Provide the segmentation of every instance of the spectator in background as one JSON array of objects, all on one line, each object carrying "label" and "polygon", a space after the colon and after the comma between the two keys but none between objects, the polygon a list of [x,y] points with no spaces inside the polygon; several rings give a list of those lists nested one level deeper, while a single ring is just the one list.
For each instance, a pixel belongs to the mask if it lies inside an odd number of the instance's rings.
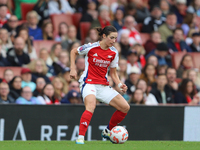
[{"label": "spectator in background", "polygon": [[183,29],[185,37],[186,36],[188,36],[188,34],[191,29],[196,29],[197,31],[199,27],[197,26],[199,26],[197,22],[197,16],[193,14],[189,13],[188,12],[184,18],[183,23],[181,26],[182,30]]},{"label": "spectator in background", "polygon": [[160,5],[159,5],[161,9],[162,13],[162,16],[165,17],[166,17],[169,12],[170,14],[170,5],[168,1],[169,0],[161,0],[160,3]]},{"label": "spectator in background", "polygon": [[40,48],[39,57],[40,59],[44,60],[44,61],[46,64],[48,68],[48,71],[47,76],[50,77],[54,76],[55,74],[53,66],[52,67],[53,62],[50,56],[49,57],[49,53],[47,49],[46,48],[42,48],[41,50]]},{"label": "spectator in background", "polygon": [[119,7],[119,9],[118,7],[114,15],[114,19],[112,23],[112,24],[117,30],[118,32],[121,28],[122,29],[124,22],[123,17],[124,19],[124,9],[123,9]]},{"label": "spectator in background", "polygon": [[69,69],[68,67],[64,69],[61,74],[58,75],[60,76],[64,79],[67,84],[70,84],[71,80],[70,75],[70,67]]},{"label": "spectator in background", "polygon": [[14,0],[14,4],[15,8],[14,13],[17,17],[19,19],[21,19],[21,3],[35,3],[39,0]]},{"label": "spectator in background", "polygon": [[36,88],[33,93],[33,96],[37,97],[37,96],[41,95],[42,91],[42,90],[46,84],[46,83],[44,79],[45,78],[39,77],[36,79]]},{"label": "spectator in background", "polygon": [[4,24],[2,28],[8,29],[7,30],[9,34],[9,36],[13,42],[14,40],[14,39],[17,33],[18,22],[18,18],[14,15],[11,15],[7,22],[7,23]]},{"label": "spectator in background", "polygon": [[62,48],[69,51],[69,49],[73,43],[74,42],[78,42],[80,41],[76,38],[77,34],[77,30],[75,26],[74,25],[70,25],[72,26],[69,26],[68,31],[68,38],[64,41],[61,42]]},{"label": "spectator in background", "polygon": [[10,13],[9,15],[7,14],[8,10],[8,8],[6,4],[0,4],[0,28],[4,27],[3,26],[7,21],[10,17]]},{"label": "spectator in background", "polygon": [[14,75],[14,74],[13,70],[9,69],[5,69],[7,70],[4,70],[3,77],[4,81],[9,84],[12,79],[13,79]]},{"label": "spectator in background", "polygon": [[53,24],[50,22],[45,22],[42,27],[43,36],[43,40],[54,40],[53,31]]},{"label": "spectator in background", "polygon": [[50,83],[50,81],[48,77],[46,75],[48,71],[48,68],[45,63],[42,59],[37,59],[32,61],[31,62],[31,63],[26,66],[31,70],[32,74],[31,82],[32,80],[32,82],[36,82],[36,79],[39,77],[45,78],[44,79],[46,83]]},{"label": "spectator in background", "polygon": [[7,56],[6,52],[7,54],[8,49],[12,48],[13,46],[11,39],[9,36],[7,29],[2,28],[0,29],[0,33],[1,47],[1,53],[3,57],[6,57]]},{"label": "spectator in background", "polygon": [[151,33],[151,38],[144,44],[145,52],[146,50],[146,55],[147,55],[152,51],[155,49],[156,49],[158,43],[162,43],[160,42],[162,41],[160,32],[156,31],[155,31]]},{"label": "spectator in background", "polygon": [[192,34],[192,40],[193,42],[190,46],[190,47],[193,53],[194,52],[200,52],[200,33],[198,32],[196,32]]},{"label": "spectator in background", "polygon": [[53,104],[60,104],[59,100],[55,97],[55,91],[53,85],[49,83],[47,83],[43,88],[40,96],[37,97],[40,101],[42,104],[48,104],[46,105]]},{"label": "spectator in background", "polygon": [[80,97],[81,99],[80,93],[75,90],[70,90],[66,96],[62,99],[61,103],[65,103],[76,104],[80,103]]},{"label": "spectator in background", "polygon": [[179,89],[177,93],[176,92],[174,99],[176,104],[177,103],[185,103],[191,105],[196,105],[198,104],[200,100],[198,95],[195,93],[197,93],[194,87],[194,82],[193,84],[192,80],[185,78],[187,79],[183,79],[179,87]]},{"label": "spectator in background", "polygon": [[141,65],[142,68],[145,66],[146,62],[144,55],[145,55],[145,51],[144,47],[140,44],[137,43],[135,44],[130,48],[136,50],[138,57],[138,61]]},{"label": "spectator in background", "polygon": [[1,46],[2,48],[2,41],[0,41],[0,66],[9,66],[9,63],[5,57],[3,56]]},{"label": "spectator in background", "polygon": [[15,103],[15,99],[12,98],[9,94],[10,89],[9,88],[8,84],[4,82],[1,82],[0,85],[0,104],[4,104]]},{"label": "spectator in background", "polygon": [[191,52],[191,50],[189,46],[188,46],[184,40],[184,34],[182,29],[180,28],[176,28],[173,33],[173,36],[169,37],[167,40],[168,47],[174,52],[179,52],[183,51],[187,52]]},{"label": "spectator in background", "polygon": [[158,58],[154,55],[150,55],[147,60],[147,64],[151,64],[155,66],[156,69],[158,66]]},{"label": "spectator in background", "polygon": [[96,3],[93,1],[88,1],[87,8],[88,8],[87,11],[84,12],[80,21],[81,22],[91,22],[95,20],[97,20],[98,16],[98,11],[96,9]]},{"label": "spectator in background", "polygon": [[128,60],[127,67],[127,74],[129,74],[131,69],[131,67],[135,66],[139,68],[140,70],[142,68],[141,63],[137,61],[140,60],[138,58],[138,54],[136,50],[132,49],[133,50],[130,50],[127,56],[127,62]]},{"label": "spectator in background", "polygon": [[158,60],[158,65],[166,65],[171,66],[171,60],[170,60],[167,58],[169,49],[167,45],[163,42],[162,42],[158,44],[157,45],[156,49],[155,49],[149,53],[146,57],[146,59],[152,55],[156,56]]},{"label": "spectator in background", "polygon": [[55,90],[55,98],[59,100],[60,101],[65,95],[66,93],[67,95],[68,90],[67,85],[64,79],[60,77],[56,77],[52,80],[52,84]]},{"label": "spectator in background", "polygon": [[199,18],[200,16],[200,1],[198,0],[194,0],[192,1],[191,2],[189,6],[188,5],[187,12],[189,13],[197,15]]},{"label": "spectator in background", "polygon": [[126,58],[130,49],[129,38],[129,32],[127,29],[127,31],[122,33],[120,38],[119,41],[120,46],[122,51],[121,50],[121,55],[125,58]]},{"label": "spectator in background", "polygon": [[36,89],[36,84],[33,82],[31,82],[32,74],[31,75],[31,70],[28,68],[22,68],[21,72],[22,82],[21,88],[22,86],[22,88],[26,86],[30,87],[32,92]]},{"label": "spectator in background", "polygon": [[190,69],[193,69],[194,68],[193,59],[192,61],[192,56],[188,54],[185,54],[182,58],[182,59],[179,66],[177,70],[177,78],[181,78],[186,77],[186,71]]},{"label": "spectator in background", "polygon": [[156,77],[156,69],[154,65],[152,64],[146,64],[142,71],[142,75],[141,73],[140,79],[143,79],[147,84],[152,85],[156,80],[155,75]]},{"label": "spectator in background", "polygon": [[36,59],[37,59],[37,56],[35,48],[33,47],[33,43],[30,37],[29,38],[28,29],[24,28],[21,28],[18,33],[18,36],[23,38],[25,42],[25,46],[23,50],[24,52],[28,54],[31,60]]},{"label": "spectator in background", "polygon": [[68,91],[74,90],[80,93],[79,82],[75,80],[72,80],[69,85],[69,87]]},{"label": "spectator in background", "polygon": [[127,92],[128,95],[131,95],[135,90],[136,89],[135,86],[139,79],[141,72],[139,68],[135,66],[134,65],[131,69],[129,75],[128,73],[128,78],[125,82],[125,83],[127,86],[128,87]]},{"label": "spectator in background", "polygon": [[159,74],[165,74],[166,73],[166,69],[169,67],[166,65],[159,65],[156,69],[156,73]]},{"label": "spectator in background", "polygon": [[89,33],[85,40],[85,43],[92,43],[97,42],[99,38],[97,32],[94,28],[91,28],[89,31]]},{"label": "spectator in background", "polygon": [[167,14],[166,18],[166,22],[158,28],[158,30],[161,35],[161,37],[162,41],[166,43],[168,38],[169,37],[173,35],[173,31],[176,29],[177,23],[177,17],[174,13],[171,13]]},{"label": "spectator in background", "polygon": [[191,80],[192,80],[195,85],[195,87],[199,93],[200,89],[200,79],[198,75],[198,73],[195,69],[191,69],[187,71],[187,78]]},{"label": "spectator in background", "polygon": [[117,41],[119,42],[121,38],[121,35],[124,33],[128,33],[129,35],[129,44],[132,45],[136,43],[142,44],[142,39],[141,41],[140,33],[136,30],[134,26],[135,26],[136,23],[134,18],[133,17],[129,15],[130,16],[126,16],[124,20],[124,25],[122,29],[118,31],[118,37]]},{"label": "spectator in background", "polygon": [[167,83],[170,88],[171,88],[174,93],[176,93],[174,92],[178,90],[178,83],[176,81],[177,76],[176,69],[171,67],[168,67],[166,71]]},{"label": "spectator in background", "polygon": [[110,21],[111,19],[109,15],[109,7],[105,5],[101,5],[101,7],[100,5],[98,9],[99,11],[99,15],[97,19],[93,21],[92,20],[91,28],[97,27],[101,27],[102,29],[107,26],[111,25]]},{"label": "spectator in background", "polygon": [[183,23],[183,19],[186,13],[186,8],[187,10],[186,2],[188,1],[184,0],[176,0],[175,4],[172,8],[177,17],[177,22],[178,24],[182,24]]},{"label": "spectator in background", "polygon": [[154,95],[151,93],[150,92],[151,89],[150,89],[145,81],[146,80],[139,79],[136,85],[136,89],[141,89],[143,93],[144,99],[145,104],[148,105],[157,105],[158,103]]},{"label": "spectator in background", "polygon": [[65,22],[61,22],[58,27],[58,34],[55,38],[55,41],[60,42],[64,41],[68,39],[68,28],[69,28],[67,24]]},{"label": "spectator in background", "polygon": [[56,14],[63,14],[61,13],[69,14],[73,14],[74,12],[74,11],[69,4],[69,2],[65,0],[50,0],[48,3],[48,5],[49,15]]},{"label": "spectator in background", "polygon": [[9,62],[11,66],[22,66],[28,64],[30,62],[30,58],[29,55],[24,52],[23,51],[24,47],[25,49],[25,43],[23,38],[19,37],[17,37],[14,42],[14,47],[8,50],[7,55],[7,59]]},{"label": "spectator in background", "polygon": [[81,72],[82,73],[84,71],[85,67],[85,58],[81,56],[78,56],[76,59],[75,63],[76,67],[76,69],[79,76]]},{"label": "spectator in background", "polygon": [[59,55],[62,50],[62,47],[60,43],[55,43],[52,47],[51,49],[50,56],[53,62],[57,62],[58,60]]},{"label": "spectator in background", "polygon": [[149,10],[148,9],[145,5],[143,1],[139,0],[134,0],[134,2],[132,3],[134,3],[136,8],[136,12],[135,16],[134,16],[137,22],[142,23],[143,23],[144,19],[149,16],[150,16]]},{"label": "spectator in background", "polygon": [[165,74],[161,74],[157,76],[157,78],[156,83],[152,85],[152,89],[151,92],[156,98],[159,104],[160,103],[164,104],[169,103],[174,103],[173,94],[170,87],[167,84],[167,78]]},{"label": "spectator in background", "polygon": [[41,27],[42,27],[43,22],[45,22],[49,20],[49,16],[48,5],[48,1],[50,0],[39,0],[35,5],[33,9],[35,11],[36,11],[39,16],[39,22],[38,26]]},{"label": "spectator in background", "polygon": [[127,60],[124,58],[123,58],[119,60],[119,67],[118,74],[121,82],[124,83],[125,83],[125,81],[127,78],[128,77],[127,73],[126,69],[127,71]]},{"label": "spectator in background", "polygon": [[38,15],[36,11],[29,11],[26,16],[26,17],[28,24],[29,36],[34,40],[42,40],[43,38],[43,36],[42,29],[39,27],[38,26],[39,19],[38,21]]},{"label": "spectator in background", "polygon": [[67,51],[64,51],[60,52],[59,56],[58,61],[53,63],[54,70],[56,75],[58,75],[58,74],[63,72],[64,69],[69,67],[69,55]]},{"label": "spectator in background", "polygon": [[10,82],[9,84],[10,88],[10,96],[14,99],[16,100],[19,96],[20,97],[21,92],[22,88],[21,89],[22,82],[22,78],[19,76],[15,76]]},{"label": "spectator in background", "polygon": [[143,92],[141,89],[136,89],[132,95],[132,97],[130,101],[128,102],[131,104],[137,104],[135,105],[140,104],[145,104]]},{"label": "spectator in background", "polygon": [[32,92],[30,87],[26,86],[23,88],[22,89],[21,96],[16,100],[16,104],[27,104],[25,105],[30,104],[30,105],[33,104],[42,104],[37,98],[32,96]]},{"label": "spectator in background", "polygon": [[142,32],[149,33],[154,32],[152,31],[157,31],[159,27],[160,26],[165,22],[166,18],[164,17],[162,17],[162,12],[159,6],[156,5],[152,7],[151,10],[151,16],[150,16],[146,18],[145,18],[142,28]]}]

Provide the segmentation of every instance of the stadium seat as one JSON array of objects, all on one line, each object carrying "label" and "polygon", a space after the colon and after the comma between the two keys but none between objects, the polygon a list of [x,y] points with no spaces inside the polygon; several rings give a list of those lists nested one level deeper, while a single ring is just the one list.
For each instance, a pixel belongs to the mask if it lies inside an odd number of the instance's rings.
[{"label": "stadium seat", "polygon": [[76,26],[77,30],[78,30],[80,22],[81,16],[82,18],[82,13],[75,13],[73,14],[72,15],[72,20],[74,25]]},{"label": "stadium seat", "polygon": [[58,35],[58,31],[59,29],[58,30],[59,25],[61,22],[65,22],[68,26],[73,25],[72,16],[71,14],[52,14],[50,17],[53,25],[54,31],[54,36]]},{"label": "stadium seat", "polygon": [[178,69],[179,66],[182,58],[186,53],[184,52],[175,52],[171,54],[172,66],[176,69]]},{"label": "stadium seat", "polygon": [[140,36],[142,40],[142,44],[145,44],[150,38],[150,34],[148,33],[140,33]]},{"label": "stadium seat", "polygon": [[3,78],[4,71],[7,69],[11,69],[14,73],[14,76],[20,76],[21,75],[21,71],[22,67],[0,67],[0,71],[1,69],[0,74],[0,78]]},{"label": "stadium seat", "polygon": [[81,41],[83,45],[86,37],[87,37],[89,30],[91,26],[91,23],[89,22],[81,22],[80,24],[80,28],[81,40]]},{"label": "stadium seat", "polygon": [[189,53],[192,55],[193,59],[194,67],[198,69],[200,69],[200,53],[198,52],[191,52],[193,53]]},{"label": "stadium seat", "polygon": [[26,20],[26,16],[29,11],[33,10],[33,9],[35,5],[36,4],[28,3],[21,3],[20,7],[21,5],[22,19],[22,20]]},{"label": "stadium seat", "polygon": [[46,48],[50,53],[51,47],[54,45],[52,44],[58,43],[56,41],[52,40],[34,40],[33,43],[33,45],[36,50],[37,55],[39,58],[39,52],[41,48]]}]

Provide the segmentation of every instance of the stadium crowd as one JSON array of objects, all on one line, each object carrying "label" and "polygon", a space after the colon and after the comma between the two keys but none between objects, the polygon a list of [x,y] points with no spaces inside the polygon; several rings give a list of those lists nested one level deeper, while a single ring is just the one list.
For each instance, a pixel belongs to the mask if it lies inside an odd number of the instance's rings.
[{"label": "stadium crowd", "polygon": [[[95,27],[104,27],[112,24],[118,31],[118,37],[115,46],[119,53],[119,65],[117,69],[120,79],[124,83],[128,86],[127,93],[121,93],[126,100],[132,104],[158,105],[161,104],[183,104],[196,105],[200,104],[200,57],[195,59],[200,51],[200,0],[0,0],[0,70],[1,74],[0,91],[0,103],[5,104],[15,103],[20,104],[79,104],[83,103],[80,92],[78,80],[71,80],[69,75],[70,71],[70,52],[73,48],[77,48],[85,43],[94,42],[99,40]],[[76,60],[76,67],[79,77],[84,69],[85,61],[84,57],[79,56]],[[108,75],[109,84],[120,93],[118,87],[113,83],[112,78]],[[89,23],[89,31],[81,27],[81,23]],[[24,15],[24,10],[32,6]],[[83,29],[88,35],[83,37]],[[23,3],[28,4],[22,8]],[[61,17],[60,21],[55,19]]]}]

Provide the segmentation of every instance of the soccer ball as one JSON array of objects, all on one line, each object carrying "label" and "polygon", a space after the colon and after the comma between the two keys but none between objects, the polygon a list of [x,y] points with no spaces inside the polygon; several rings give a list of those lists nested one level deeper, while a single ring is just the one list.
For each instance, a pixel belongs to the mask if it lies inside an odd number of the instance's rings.
[{"label": "soccer ball", "polygon": [[122,126],[116,126],[113,128],[112,129],[110,133],[110,139],[113,143],[120,144],[121,144],[127,141],[128,137],[128,131]]}]

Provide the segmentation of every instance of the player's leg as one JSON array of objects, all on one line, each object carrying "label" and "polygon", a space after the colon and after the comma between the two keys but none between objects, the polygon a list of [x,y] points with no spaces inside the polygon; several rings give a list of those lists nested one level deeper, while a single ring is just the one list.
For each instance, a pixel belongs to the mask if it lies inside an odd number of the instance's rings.
[{"label": "player's leg", "polygon": [[88,127],[90,123],[90,121],[93,115],[93,113],[96,107],[96,90],[94,86],[95,85],[87,84],[86,84],[82,90],[82,94],[84,101],[85,106],[85,110],[82,115],[80,120],[79,131],[79,135],[77,141],[76,139],[76,144],[84,144],[84,137]]},{"label": "player's leg", "polygon": [[112,116],[109,123],[107,128],[110,130],[124,119],[128,112],[130,108],[130,107],[126,100],[119,94],[113,98],[110,102],[109,105],[112,106],[117,109]]}]

